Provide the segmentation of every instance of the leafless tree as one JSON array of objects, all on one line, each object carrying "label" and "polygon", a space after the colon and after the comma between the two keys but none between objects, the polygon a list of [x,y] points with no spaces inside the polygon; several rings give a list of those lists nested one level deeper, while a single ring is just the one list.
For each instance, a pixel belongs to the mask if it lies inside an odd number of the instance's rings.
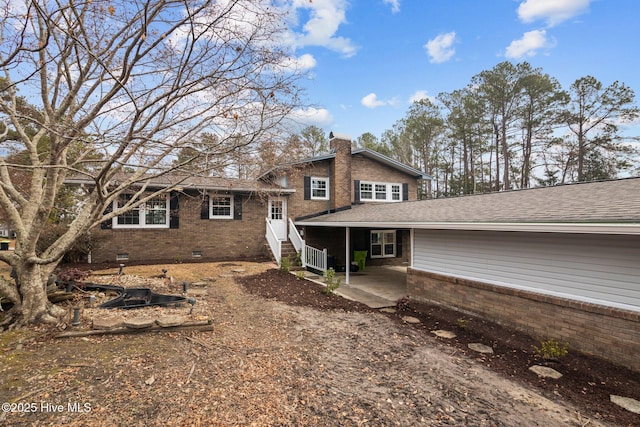
[{"label": "leafless tree", "polygon": [[[0,88],[0,135],[10,130],[15,136],[11,142],[4,138],[2,144],[19,145],[29,158],[22,164],[11,163],[9,157],[0,159],[0,204],[17,235],[15,251],[0,253],[0,259],[16,268],[17,280],[0,279],[0,293],[13,302],[13,309],[2,323],[13,326],[55,321],[61,310],[47,302],[46,280],[76,239],[91,228],[172,189],[150,190],[149,178],[173,175],[201,156],[209,157],[269,138],[298,101],[298,74],[284,45],[285,12],[266,0],[124,0],[30,1],[0,0],[3,24],[0,36],[0,63],[3,73]],[[66,232],[44,249],[38,249],[38,243],[62,188],[70,177],[79,177],[91,183],[80,198]],[[193,143],[203,131],[216,136],[214,145],[194,145],[196,154],[175,162],[178,152]],[[105,210],[122,192],[135,188],[135,196],[125,205],[105,214]],[[29,191],[20,191],[12,181],[14,170],[29,173]],[[34,108],[25,110],[24,100]]]}]

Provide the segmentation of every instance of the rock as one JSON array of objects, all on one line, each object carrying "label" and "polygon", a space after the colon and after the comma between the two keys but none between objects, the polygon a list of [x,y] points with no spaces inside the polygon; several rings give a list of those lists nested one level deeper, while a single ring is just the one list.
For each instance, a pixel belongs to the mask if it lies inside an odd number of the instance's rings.
[{"label": "rock", "polygon": [[467,346],[472,350],[480,353],[487,354],[491,354],[494,352],[492,348],[483,344],[479,343],[471,343]]},{"label": "rock", "polygon": [[125,319],[124,324],[127,328],[134,329],[142,329],[147,328],[153,326],[156,322],[156,318],[152,318],[136,317],[138,318]]},{"label": "rock", "polygon": [[432,333],[439,337],[449,339],[455,338],[457,336],[454,332],[450,331],[442,330],[434,330],[436,331],[432,331]]},{"label": "rock", "polygon": [[402,319],[404,322],[412,324],[416,324],[421,323],[421,321],[415,317],[411,316],[403,316]]},{"label": "rock", "polygon": [[149,377],[146,381],[145,379],[145,384],[148,385],[152,385],[155,381],[155,376],[153,376]]},{"label": "rock", "polygon": [[156,321],[159,326],[164,327],[173,327],[181,325],[186,322],[186,318],[184,316],[176,315],[167,315],[169,316],[164,316],[157,319]]},{"label": "rock", "polygon": [[386,313],[392,314],[396,313],[396,309],[387,307],[388,308],[383,308],[379,311]]},{"label": "rock", "polygon": [[92,320],[92,329],[97,330],[110,330],[124,327],[124,319],[121,317],[115,317],[113,318],[97,318]]},{"label": "rock", "polygon": [[554,369],[547,367],[539,365],[533,365],[528,369],[535,373],[540,377],[546,377],[556,379],[562,378],[562,374]]},{"label": "rock", "polygon": [[232,272],[237,273],[242,273],[246,272],[246,270],[241,268],[237,268],[239,269],[235,269],[231,270]]},{"label": "rock", "polygon": [[231,278],[235,276],[232,274],[220,274],[219,277],[222,278]]},{"label": "rock", "polygon": [[633,413],[640,414],[640,401],[632,398],[615,395],[610,395],[611,402]]}]

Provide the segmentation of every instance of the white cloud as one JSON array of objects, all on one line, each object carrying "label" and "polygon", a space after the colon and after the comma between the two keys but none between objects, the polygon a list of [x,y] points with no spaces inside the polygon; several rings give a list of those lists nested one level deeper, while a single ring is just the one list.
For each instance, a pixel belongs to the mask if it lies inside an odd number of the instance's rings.
[{"label": "white cloud", "polygon": [[282,70],[296,71],[299,72],[309,70],[316,67],[317,63],[314,57],[310,54],[304,54],[299,57],[288,57],[283,61],[279,64],[279,69]]},{"label": "white cloud", "polygon": [[375,93],[372,92],[361,99],[361,104],[368,108],[376,108],[384,106],[394,106],[398,104],[397,98],[392,98],[388,100],[380,100]]},{"label": "white cloud", "polygon": [[297,123],[305,125],[315,125],[321,127],[330,127],[333,123],[333,118],[330,112],[324,108],[308,107],[310,108],[298,109],[294,110],[289,117]]},{"label": "white cloud", "polygon": [[392,13],[396,13],[400,11],[400,0],[383,0],[384,3],[390,5],[391,7]]},{"label": "white cloud", "polygon": [[549,42],[547,39],[545,30],[535,30],[524,33],[522,38],[514,41],[506,48],[505,57],[512,59],[519,59],[525,57],[532,57],[536,55],[538,50],[542,48],[548,48],[553,46],[553,43]]},{"label": "white cloud", "polygon": [[522,22],[529,23],[539,20],[545,20],[549,28],[587,11],[591,0],[526,0],[519,5],[517,12],[519,17]]},{"label": "white cloud", "polygon": [[291,0],[289,7],[293,15],[293,19],[292,24],[298,24],[298,11],[302,10],[309,13],[309,19],[302,27],[302,32],[298,32],[293,34],[294,43],[296,47],[312,46],[321,46],[339,52],[348,58],[356,54],[357,49],[350,39],[342,37],[336,36],[339,27],[347,22],[346,18],[347,0]]},{"label": "white cloud", "polygon": [[428,100],[433,102],[435,101],[435,97],[428,95],[427,91],[423,90],[417,90],[409,99],[409,103],[412,104],[415,102],[425,99],[429,99]]},{"label": "white cloud", "polygon": [[370,93],[361,99],[361,104],[364,106],[368,108],[375,108],[380,107],[385,105],[385,102],[382,101],[378,99],[376,94],[374,93]]},{"label": "white cloud", "polygon": [[429,40],[424,46],[430,58],[430,63],[442,63],[447,61],[453,57],[455,53],[455,49],[451,48],[456,40],[456,32],[450,32],[448,33],[440,34],[433,39]]}]

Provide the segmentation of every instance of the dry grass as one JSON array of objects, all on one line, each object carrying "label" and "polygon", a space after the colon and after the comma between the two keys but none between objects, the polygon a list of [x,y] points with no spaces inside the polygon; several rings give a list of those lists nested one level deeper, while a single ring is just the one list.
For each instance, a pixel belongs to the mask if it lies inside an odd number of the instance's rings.
[{"label": "dry grass", "polygon": [[[185,281],[190,282],[199,281],[207,277],[215,277],[222,272],[237,269],[249,268],[251,266],[255,266],[255,262],[247,262],[232,262],[191,263],[174,263],[143,265],[125,266],[124,271],[127,274],[148,277],[161,274],[163,269],[167,269],[167,276],[172,276],[177,281]],[[11,271],[11,266],[0,262],[0,274],[8,278]],[[113,268],[102,270],[96,270],[92,273],[102,275],[118,273],[119,268]],[[273,264],[272,267],[278,267]]]}]

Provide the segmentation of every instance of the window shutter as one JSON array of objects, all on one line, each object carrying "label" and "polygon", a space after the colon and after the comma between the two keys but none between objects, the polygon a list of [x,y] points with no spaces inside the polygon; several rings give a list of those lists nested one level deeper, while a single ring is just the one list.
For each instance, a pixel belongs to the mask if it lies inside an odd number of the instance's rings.
[{"label": "window shutter", "polygon": [[409,199],[408,194],[409,190],[409,186],[408,183],[403,183],[402,186],[402,200],[404,201],[408,201]]},{"label": "window shutter", "polygon": [[201,204],[201,213],[200,218],[203,219],[209,219],[209,198],[208,194],[205,194],[202,199]]},{"label": "window shutter", "polygon": [[[112,229],[113,223],[113,219],[109,219],[109,220],[104,221],[100,224],[100,228],[103,229]],[[115,203],[114,201],[106,206],[104,213],[105,214],[111,213],[113,210],[113,203]]]},{"label": "window shutter", "polygon": [[354,203],[356,203],[356,204],[360,202],[360,180],[354,180]]},{"label": "window shutter", "polygon": [[173,190],[170,194],[170,201],[169,205],[170,211],[169,216],[170,214],[169,221],[169,228],[173,228],[175,229],[179,228],[179,193]]},{"label": "window shutter", "polygon": [[304,200],[310,200],[311,198],[311,177],[309,176],[304,176]]},{"label": "window shutter", "polygon": [[242,197],[239,195],[234,195],[233,198],[233,208],[234,210],[233,215],[233,219],[236,220],[242,220]]}]

